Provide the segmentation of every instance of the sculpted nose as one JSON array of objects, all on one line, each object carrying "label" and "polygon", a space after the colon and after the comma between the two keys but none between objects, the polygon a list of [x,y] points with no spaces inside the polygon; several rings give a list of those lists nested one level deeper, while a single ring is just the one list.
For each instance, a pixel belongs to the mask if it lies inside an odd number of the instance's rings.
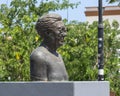
[{"label": "sculpted nose", "polygon": [[65,33],[64,31],[61,35],[64,37],[67,35],[66,31]]}]

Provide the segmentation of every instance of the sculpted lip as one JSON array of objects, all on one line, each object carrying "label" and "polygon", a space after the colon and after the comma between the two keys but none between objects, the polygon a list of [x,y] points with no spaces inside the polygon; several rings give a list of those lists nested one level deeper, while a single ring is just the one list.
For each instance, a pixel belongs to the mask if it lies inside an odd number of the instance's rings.
[{"label": "sculpted lip", "polygon": [[64,37],[62,36],[58,39],[59,43],[59,44],[63,44],[64,42]]},{"label": "sculpted lip", "polygon": [[58,43],[62,44],[65,42],[61,41]]}]

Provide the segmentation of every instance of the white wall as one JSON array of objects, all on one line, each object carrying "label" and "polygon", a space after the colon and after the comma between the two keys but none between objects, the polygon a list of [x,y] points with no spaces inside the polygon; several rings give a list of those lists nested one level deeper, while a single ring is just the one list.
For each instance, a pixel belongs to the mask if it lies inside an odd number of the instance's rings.
[{"label": "white wall", "polygon": [[[108,19],[110,23],[110,24],[114,21],[112,20],[116,20],[119,24],[120,26],[120,15],[110,15],[112,16],[105,15],[107,16],[103,16],[103,20],[104,20]],[[86,18],[89,23],[90,24],[91,24],[95,21],[98,21],[98,16],[87,16]]]}]

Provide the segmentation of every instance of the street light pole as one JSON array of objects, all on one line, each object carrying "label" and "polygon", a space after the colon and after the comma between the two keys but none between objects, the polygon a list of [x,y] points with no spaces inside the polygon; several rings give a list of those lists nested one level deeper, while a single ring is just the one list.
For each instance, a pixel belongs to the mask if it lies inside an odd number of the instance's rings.
[{"label": "street light pole", "polygon": [[99,5],[98,10],[99,17],[98,18],[98,81],[104,81],[104,58],[103,45],[104,45],[103,42],[104,42],[103,39],[103,17],[102,19],[103,11],[102,4],[102,0],[99,0],[98,5]]}]

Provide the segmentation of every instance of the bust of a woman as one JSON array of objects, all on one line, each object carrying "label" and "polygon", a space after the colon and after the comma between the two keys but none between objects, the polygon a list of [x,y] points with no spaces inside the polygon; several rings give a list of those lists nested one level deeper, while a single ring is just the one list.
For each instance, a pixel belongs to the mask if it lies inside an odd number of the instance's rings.
[{"label": "bust of a woman", "polygon": [[44,15],[40,18],[38,20],[35,27],[38,33],[41,37],[43,40],[39,47],[32,51],[30,58],[30,64],[31,80],[34,81],[63,81],[68,80],[68,77],[64,63],[61,56],[57,51],[57,47],[58,49],[62,44],[63,46],[64,40],[65,35],[66,37],[66,29],[62,20],[61,16],[57,14],[48,14]]}]

